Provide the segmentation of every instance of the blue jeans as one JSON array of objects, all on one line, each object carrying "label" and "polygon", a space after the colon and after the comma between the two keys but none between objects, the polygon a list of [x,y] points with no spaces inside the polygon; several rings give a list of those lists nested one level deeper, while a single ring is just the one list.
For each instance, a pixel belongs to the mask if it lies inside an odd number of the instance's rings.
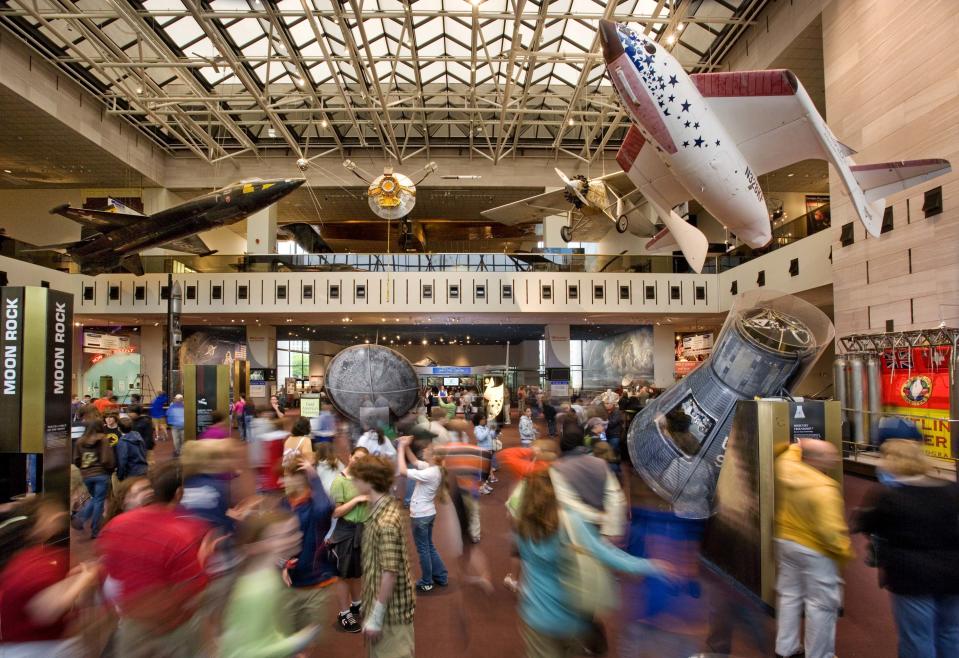
[{"label": "blue jeans", "polygon": [[448,575],[447,570],[434,545],[432,537],[435,515],[425,517],[411,518],[413,536],[419,558],[422,575],[417,585],[429,585],[435,583],[442,586],[447,583]]},{"label": "blue jeans", "polygon": [[406,478],[406,482],[403,501],[403,505],[405,508],[409,508],[411,501],[412,496],[414,491],[416,482],[410,478]]},{"label": "blue jeans", "polygon": [[84,483],[90,494],[93,499],[84,508],[82,512],[82,520],[84,524],[92,517],[91,536],[94,538],[98,536],[103,515],[105,500],[109,489],[110,479],[109,475],[104,474],[84,478]]},{"label": "blue jeans", "polygon": [[959,595],[908,596],[892,594],[893,611],[898,631],[898,658],[948,658],[959,656]]}]

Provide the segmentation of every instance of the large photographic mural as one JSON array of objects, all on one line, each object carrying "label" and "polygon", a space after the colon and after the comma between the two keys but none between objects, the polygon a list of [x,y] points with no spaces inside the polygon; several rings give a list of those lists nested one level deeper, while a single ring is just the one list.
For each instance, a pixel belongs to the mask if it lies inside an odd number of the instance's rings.
[{"label": "large photographic mural", "polygon": [[183,327],[183,340],[180,346],[180,365],[232,365],[234,360],[247,360],[246,328],[242,326],[238,327]]},{"label": "large photographic mural", "polygon": [[654,373],[653,358],[653,329],[651,325],[640,325],[631,330],[603,340],[587,341],[583,342],[583,387],[588,389],[611,388],[642,380],[652,381]]}]

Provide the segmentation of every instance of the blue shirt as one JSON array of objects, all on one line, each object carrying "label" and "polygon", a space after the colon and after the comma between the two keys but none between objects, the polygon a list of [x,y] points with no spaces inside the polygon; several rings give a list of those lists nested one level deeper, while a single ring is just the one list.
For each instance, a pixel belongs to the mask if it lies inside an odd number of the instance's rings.
[{"label": "blue shirt", "polygon": [[495,437],[496,432],[488,426],[478,425],[474,427],[474,432],[477,442],[477,446],[486,450],[493,450],[493,440]]},{"label": "blue shirt", "polygon": [[[559,531],[543,541],[536,542],[514,535],[522,563],[522,586],[520,590],[520,614],[523,621],[536,631],[557,637],[569,637],[583,633],[588,630],[591,620],[574,609],[561,575],[563,567],[573,551],[561,522]],[[575,534],[580,538],[582,547],[610,569],[620,572],[639,575],[659,573],[648,560],[634,557],[601,540],[595,527],[585,523],[579,515],[571,511],[565,511]]]}]

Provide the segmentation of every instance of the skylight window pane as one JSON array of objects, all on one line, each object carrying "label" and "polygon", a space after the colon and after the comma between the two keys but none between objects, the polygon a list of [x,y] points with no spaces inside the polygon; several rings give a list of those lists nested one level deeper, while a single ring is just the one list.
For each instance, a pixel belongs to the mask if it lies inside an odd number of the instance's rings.
[{"label": "skylight window pane", "polygon": [[164,30],[177,45],[183,45],[196,40],[204,34],[202,29],[192,17],[184,17],[164,27]]},{"label": "skylight window pane", "polygon": [[185,7],[180,0],[145,0],[143,3],[144,8],[150,11],[184,11]]},{"label": "skylight window pane", "polygon": [[227,27],[228,32],[237,44],[241,46],[248,43],[254,39],[266,35],[256,19],[244,18]]}]

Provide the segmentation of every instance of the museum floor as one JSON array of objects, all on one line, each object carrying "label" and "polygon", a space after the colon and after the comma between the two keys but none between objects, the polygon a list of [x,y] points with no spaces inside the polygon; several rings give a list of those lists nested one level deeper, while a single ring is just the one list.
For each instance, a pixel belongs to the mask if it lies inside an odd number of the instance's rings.
[{"label": "museum floor", "polygon": [[[504,504],[511,488],[509,477],[503,472],[494,494],[482,498],[482,547],[490,561],[494,577],[495,590],[489,597],[474,587],[463,586],[456,562],[447,559],[452,585],[446,589],[418,597],[415,617],[416,653],[418,658],[480,657],[511,658],[523,655],[515,597],[501,585],[503,576],[510,568],[510,546]],[[858,535],[854,538],[858,557],[845,569],[846,587],[845,614],[838,624],[836,652],[840,658],[880,658],[896,656],[895,630],[887,594],[878,588],[875,570],[865,566],[861,558],[865,549],[865,540]],[[733,611],[732,655],[743,658],[772,656],[774,621],[757,604],[731,585],[706,571],[703,578],[703,607]],[[687,636],[679,636],[650,629],[641,629],[633,634],[641,634],[643,651],[620,635],[622,629],[637,627],[615,617],[607,624],[611,645],[609,655],[625,658],[684,658],[703,650],[707,630],[705,626]],[[339,632],[334,625],[333,610],[318,649],[309,656],[329,658],[352,658],[362,654],[363,637]],[[856,475],[845,478],[846,507],[849,512],[857,506],[872,483]],[[74,560],[90,556],[91,541],[73,532]],[[506,447],[519,442],[515,424],[504,429],[503,438]],[[157,458],[168,459],[171,451],[170,442],[159,444]],[[413,571],[417,570],[416,555],[411,538],[410,551]],[[759,637],[759,648],[750,640]]]}]

